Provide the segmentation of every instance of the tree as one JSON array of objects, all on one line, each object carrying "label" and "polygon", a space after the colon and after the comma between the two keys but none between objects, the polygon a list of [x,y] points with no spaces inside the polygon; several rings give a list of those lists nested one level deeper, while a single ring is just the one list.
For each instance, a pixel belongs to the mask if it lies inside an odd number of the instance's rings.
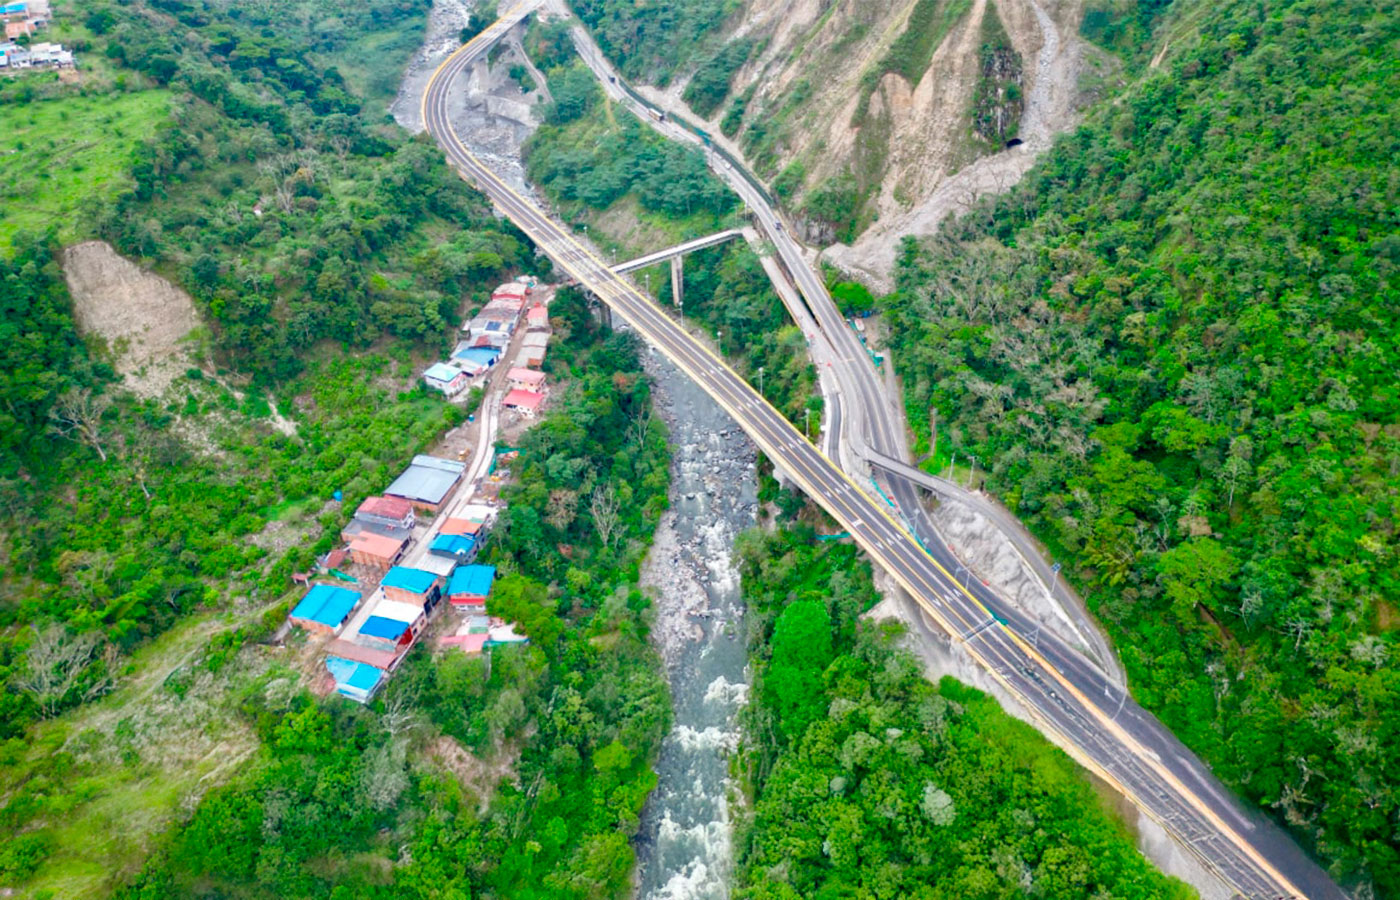
[{"label": "tree", "polygon": [[104,463],[108,458],[103,448],[102,419],[112,404],[111,396],[104,394],[94,394],[90,388],[70,388],[61,395],[49,414],[53,431],[87,446],[94,450]]},{"label": "tree", "polygon": [[[79,684],[101,641],[99,634],[91,632],[71,637],[62,625],[55,624],[41,630],[31,625],[32,640],[25,654],[24,673],[16,680],[20,689],[32,694],[45,715],[52,716],[68,696]],[[89,683],[83,693],[83,699],[90,699],[102,693],[110,684],[110,679],[102,678]]]},{"label": "tree", "polygon": [[620,519],[620,504],[614,487],[611,482],[595,489],[590,500],[590,512],[595,528],[604,547],[610,547]]},{"label": "tree", "polygon": [[775,622],[772,640],[772,657],[763,677],[764,693],[777,711],[781,729],[790,741],[799,738],[809,725],[823,714],[825,706],[821,697],[821,674],[832,659],[831,617],[822,603],[810,600],[798,600],[787,606]]}]

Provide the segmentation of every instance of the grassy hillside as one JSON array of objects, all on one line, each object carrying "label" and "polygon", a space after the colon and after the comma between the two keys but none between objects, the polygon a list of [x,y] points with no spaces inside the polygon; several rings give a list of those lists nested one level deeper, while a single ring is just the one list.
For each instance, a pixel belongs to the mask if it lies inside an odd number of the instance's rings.
[{"label": "grassy hillside", "polygon": [[1176,3],[1159,26],[1175,35],[1166,61],[1055,148],[1018,190],[951,226],[937,240],[907,246],[891,311],[894,338],[915,430],[926,435],[930,407],[940,412],[940,456],[976,454],[992,488],[1054,548],[1116,639],[1137,696],[1238,790],[1285,823],[1348,883],[1374,886],[1377,896],[1400,897],[1396,783],[1400,783],[1400,587],[1395,568],[1400,505],[1400,236],[1396,218],[1400,137],[1392,119],[1400,91],[1393,59],[1400,26],[1396,3],[1273,0],[1269,2]]},{"label": "grassy hillside", "polygon": [[17,231],[41,232],[54,227],[60,240],[71,240],[97,209],[135,184],[128,171],[134,149],[167,122],[171,100],[168,91],[151,90],[113,96],[60,95],[41,101],[22,102],[15,96],[0,145],[0,183],[4,183],[3,217],[0,221],[0,250],[8,249]]}]

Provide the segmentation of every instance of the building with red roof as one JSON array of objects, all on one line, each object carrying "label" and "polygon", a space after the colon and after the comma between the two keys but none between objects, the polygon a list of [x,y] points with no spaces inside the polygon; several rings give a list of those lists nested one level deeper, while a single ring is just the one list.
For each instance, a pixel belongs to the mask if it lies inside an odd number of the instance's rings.
[{"label": "building with red roof", "polygon": [[517,389],[509,391],[503,402],[503,406],[508,409],[513,409],[528,417],[534,417],[538,411],[544,399],[543,394],[527,390]]}]

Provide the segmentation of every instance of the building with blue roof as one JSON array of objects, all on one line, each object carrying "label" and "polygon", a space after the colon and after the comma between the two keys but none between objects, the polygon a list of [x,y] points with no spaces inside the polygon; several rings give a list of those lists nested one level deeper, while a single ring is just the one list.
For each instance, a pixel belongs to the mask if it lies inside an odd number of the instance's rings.
[{"label": "building with blue roof", "polygon": [[472,536],[464,534],[440,534],[430,543],[429,552],[435,555],[454,559],[461,563],[471,562],[476,557],[476,541]]},{"label": "building with blue roof", "polygon": [[470,380],[470,375],[464,371],[442,362],[438,362],[428,367],[423,374],[424,381],[430,387],[440,391],[448,396],[454,396],[466,387]]},{"label": "building with blue roof", "polygon": [[386,677],[383,670],[370,665],[336,656],[327,656],[325,663],[328,671],[334,679],[337,692],[357,702],[367,703],[373,696]]},{"label": "building with blue roof", "polygon": [[485,565],[465,565],[455,570],[448,584],[447,595],[449,600],[454,606],[484,608],[496,571],[495,566]]},{"label": "building with blue roof", "polygon": [[375,615],[371,615],[359,629],[359,634],[396,643],[404,634],[410,630],[410,623]]},{"label": "building with blue roof", "polygon": [[344,588],[327,584],[315,584],[291,612],[290,617],[291,623],[310,631],[332,635],[341,628],[361,601],[361,594]]},{"label": "building with blue roof", "polygon": [[436,574],[430,571],[402,566],[396,566],[388,570],[380,583],[385,597],[390,600],[417,605],[429,613],[441,596]]}]

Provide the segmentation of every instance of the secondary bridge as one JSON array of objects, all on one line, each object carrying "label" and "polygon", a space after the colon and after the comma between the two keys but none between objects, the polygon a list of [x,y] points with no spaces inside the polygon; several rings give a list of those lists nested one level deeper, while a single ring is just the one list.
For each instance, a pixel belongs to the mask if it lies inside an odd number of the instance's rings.
[{"label": "secondary bridge", "polygon": [[[474,183],[564,271],[590,290],[700,385],[743,427],[761,450],[785,470],[802,489],[831,514],[877,564],[885,568],[919,605],[928,618],[1028,710],[1042,730],[1059,738],[1076,759],[1127,796],[1243,896],[1257,898],[1301,897],[1343,900],[1345,895],[1274,826],[1245,812],[1184,747],[1161,728],[1143,731],[1134,724],[1145,715],[1120,693],[1099,698],[1081,687],[1088,665],[1076,656],[1049,655],[1023,638],[1008,618],[992,614],[977,588],[959,580],[902,525],[825,456],[717,356],[529,200],[512,189],[465,147],[449,120],[447,96],[454,80],[535,7],[528,4],[514,7],[441,65],[429,82],[423,100],[423,121],[457,169]],[[793,273],[809,303],[826,292],[805,264]],[[851,385],[854,408],[885,403]],[[759,215],[770,234],[785,232],[771,208]],[[827,310],[813,309],[820,320]]]}]

